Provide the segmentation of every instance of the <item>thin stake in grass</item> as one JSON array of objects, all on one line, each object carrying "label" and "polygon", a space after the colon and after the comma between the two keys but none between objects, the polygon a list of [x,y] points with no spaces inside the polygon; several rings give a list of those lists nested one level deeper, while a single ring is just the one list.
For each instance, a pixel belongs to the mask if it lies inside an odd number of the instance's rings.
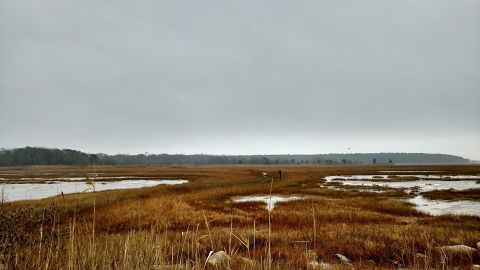
[{"label": "thin stake in grass", "polygon": [[271,179],[270,192],[269,198],[268,213],[268,269],[271,269],[272,260],[271,251],[271,213],[273,209],[274,208],[270,208],[271,206],[272,195],[273,185],[273,181],[274,179],[272,175]]},{"label": "thin stake in grass", "polygon": [[[95,254],[95,228],[96,210],[96,203],[95,184],[94,180],[90,179],[86,173],[85,175],[87,184],[92,186],[93,192],[93,215],[92,234],[92,254]],[[94,170],[95,172],[95,169]]]}]

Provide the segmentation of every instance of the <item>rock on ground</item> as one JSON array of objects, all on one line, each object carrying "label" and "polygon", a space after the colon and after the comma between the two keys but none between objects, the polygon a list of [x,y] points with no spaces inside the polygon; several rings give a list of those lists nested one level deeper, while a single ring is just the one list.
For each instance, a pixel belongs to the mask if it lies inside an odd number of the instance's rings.
[{"label": "rock on ground", "polygon": [[351,260],[345,256],[341,254],[337,254],[335,255],[341,263],[347,265],[351,265]]},{"label": "rock on ground", "polygon": [[473,254],[478,251],[474,248],[464,245],[453,245],[449,246],[444,246],[436,248],[437,251],[441,253],[453,255],[473,255]]},{"label": "rock on ground", "polygon": [[230,256],[224,251],[219,251],[214,253],[207,259],[206,264],[216,267],[223,266],[229,265],[228,264],[230,260]]}]

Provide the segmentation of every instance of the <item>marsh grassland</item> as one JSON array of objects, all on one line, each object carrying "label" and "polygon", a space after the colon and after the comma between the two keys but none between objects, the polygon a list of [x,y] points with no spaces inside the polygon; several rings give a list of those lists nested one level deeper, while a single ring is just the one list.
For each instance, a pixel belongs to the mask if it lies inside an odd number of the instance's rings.
[{"label": "marsh grassland", "polygon": [[[474,250],[480,239],[480,216],[431,215],[417,211],[414,205],[406,201],[414,196],[404,190],[384,187],[347,186],[337,182],[326,183],[324,177],[335,175],[376,175],[383,171],[412,171],[404,174],[413,174],[417,171],[429,171],[433,175],[480,175],[480,167],[467,165],[365,166],[240,166],[132,166],[68,167],[64,166],[0,168],[0,176],[4,184],[32,179],[79,177],[87,176],[94,181],[91,188],[103,184],[95,178],[96,174],[104,179],[129,176],[145,179],[186,179],[188,183],[168,186],[162,185],[145,188],[75,193],[31,201],[4,202],[0,204],[0,269],[354,269],[452,269],[456,267],[467,269],[480,262],[478,250]],[[479,200],[479,189],[432,191],[424,194],[426,198],[448,200]],[[234,202],[235,198],[254,195],[265,196],[275,195],[281,197],[296,196],[295,200],[277,201],[272,211],[267,211],[265,201]],[[223,253],[208,257],[211,251]],[[452,248],[453,245],[464,245],[472,248],[462,247]]]}]

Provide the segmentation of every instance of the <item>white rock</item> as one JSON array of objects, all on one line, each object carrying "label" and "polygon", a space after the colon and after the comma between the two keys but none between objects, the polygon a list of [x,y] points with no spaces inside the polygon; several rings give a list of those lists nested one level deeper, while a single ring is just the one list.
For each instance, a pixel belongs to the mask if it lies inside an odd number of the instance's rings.
[{"label": "white rock", "polygon": [[351,260],[345,256],[341,254],[336,254],[335,256],[337,257],[340,262],[346,265],[350,265],[351,264]]},{"label": "white rock", "polygon": [[453,245],[449,246],[445,246],[439,247],[436,249],[441,253],[450,254],[467,255],[471,255],[477,251],[476,249],[465,245]]},{"label": "white rock", "polygon": [[208,256],[207,261],[206,263],[208,264],[216,267],[219,266],[227,265],[230,259],[230,256],[224,251],[220,251],[213,253],[209,258]]},{"label": "white rock", "polygon": [[[480,270],[480,265],[478,265],[474,264],[473,266],[472,264],[471,270]],[[478,246],[478,243],[477,244]]]}]

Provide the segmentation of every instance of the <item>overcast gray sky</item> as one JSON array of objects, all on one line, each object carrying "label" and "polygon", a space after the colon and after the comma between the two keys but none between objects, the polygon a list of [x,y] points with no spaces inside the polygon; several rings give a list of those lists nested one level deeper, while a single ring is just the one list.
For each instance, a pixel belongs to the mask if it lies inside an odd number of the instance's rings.
[{"label": "overcast gray sky", "polygon": [[78,149],[89,152],[124,153],[207,153],[220,154],[366,152],[414,152],[449,153],[480,160],[480,0],[451,0],[281,1],[219,1],[23,0],[0,0],[0,147],[42,146]]}]

